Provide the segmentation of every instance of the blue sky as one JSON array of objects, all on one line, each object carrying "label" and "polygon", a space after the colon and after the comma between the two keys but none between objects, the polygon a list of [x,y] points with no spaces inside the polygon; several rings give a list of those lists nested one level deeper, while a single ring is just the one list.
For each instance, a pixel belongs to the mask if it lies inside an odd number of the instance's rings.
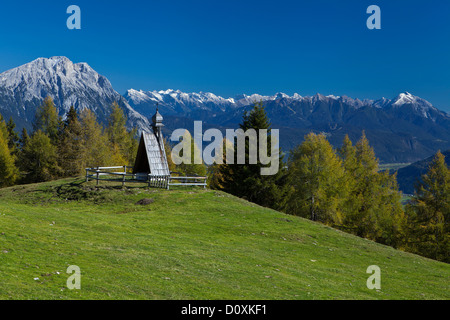
[{"label": "blue sky", "polygon": [[[40,57],[63,55],[75,62],[86,62],[110,80],[117,91],[122,94],[129,88],[148,90],[177,89],[184,91],[210,91],[226,97],[242,93],[273,94],[280,91],[289,94],[311,95],[316,93],[340,95],[362,98],[392,98],[400,92],[407,91],[427,99],[440,109],[450,112],[450,0],[418,1],[397,0],[393,1],[366,0],[255,1],[251,0],[113,1],[92,0],[18,1],[0,3],[0,71],[4,71]],[[82,30],[68,30],[66,9],[73,3],[81,8]],[[367,6],[375,4],[381,7],[381,30],[366,29]]]}]

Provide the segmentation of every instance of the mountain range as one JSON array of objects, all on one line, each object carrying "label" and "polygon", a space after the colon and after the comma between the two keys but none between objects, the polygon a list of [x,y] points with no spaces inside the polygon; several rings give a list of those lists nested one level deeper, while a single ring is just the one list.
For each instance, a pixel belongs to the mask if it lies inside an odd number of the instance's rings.
[{"label": "mountain range", "polygon": [[220,129],[237,128],[242,119],[244,111],[249,110],[255,102],[262,101],[273,127],[280,129],[280,144],[283,150],[288,151],[300,143],[308,132],[324,132],[333,146],[338,147],[347,133],[353,141],[359,140],[363,129],[381,162],[412,162],[431,156],[439,149],[446,150],[450,148],[450,115],[436,108],[429,102],[408,92],[401,93],[392,99],[365,100],[355,99],[349,97],[317,94],[313,96],[289,95],[281,93],[270,96],[255,94],[224,98],[209,92],[187,93],[178,90],[148,91],[129,89],[123,96],[115,91],[107,78],[99,74],[86,63],[74,63],[65,57],[38,58],[38,59],[0,74],[0,112],[6,120],[11,116],[19,129],[23,127],[31,129],[36,109],[48,95],[53,99],[62,117],[72,105],[78,110],[85,108],[91,109],[102,123],[106,123],[111,104],[116,100],[127,116],[129,127],[136,126],[140,130],[147,130],[149,126],[148,118],[153,115],[158,104],[160,113],[164,116],[165,135],[177,128],[193,129],[193,120],[202,120],[204,129],[211,127]]},{"label": "mountain range", "polygon": [[[434,155],[423,160],[418,161],[397,170],[397,179],[399,188],[403,193],[408,194],[413,194],[414,192],[415,184],[421,180],[422,175],[427,173],[429,166],[432,162],[434,158]],[[441,151],[445,158],[446,163],[450,168],[450,150]]]}]

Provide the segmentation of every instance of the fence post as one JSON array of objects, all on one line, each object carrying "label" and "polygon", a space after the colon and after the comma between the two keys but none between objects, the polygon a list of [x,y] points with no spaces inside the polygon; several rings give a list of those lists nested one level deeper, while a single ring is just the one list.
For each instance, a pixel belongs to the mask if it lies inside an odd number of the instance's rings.
[{"label": "fence post", "polygon": [[96,184],[98,187],[99,183],[99,167],[97,167],[96,173],[97,171],[96,176],[97,180]]},{"label": "fence post", "polygon": [[86,181],[87,183],[89,181],[88,177],[88,173],[89,171],[88,170],[90,169],[86,168]]}]

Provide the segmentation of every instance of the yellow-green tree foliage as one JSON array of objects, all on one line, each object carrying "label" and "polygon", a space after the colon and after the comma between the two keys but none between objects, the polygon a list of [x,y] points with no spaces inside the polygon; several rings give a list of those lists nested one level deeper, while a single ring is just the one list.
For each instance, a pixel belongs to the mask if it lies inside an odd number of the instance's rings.
[{"label": "yellow-green tree foliage", "polygon": [[344,213],[341,228],[357,235],[363,237],[383,243],[394,246],[398,245],[402,230],[401,230],[404,220],[404,215],[401,204],[401,194],[399,193],[395,174],[391,175],[387,172],[379,172],[379,166],[373,150],[363,132],[362,136],[354,147],[349,138],[345,137],[343,145],[339,151],[342,158],[345,171],[345,177],[346,181],[345,186],[347,195],[343,205],[343,211]]},{"label": "yellow-green tree foliage", "polygon": [[288,170],[287,183],[290,189],[287,197],[285,201],[284,210],[288,213],[300,216],[332,225],[340,223],[342,214],[341,209],[341,204],[346,195],[343,194],[344,172],[341,161],[328,141],[324,134],[318,134],[310,133],[305,138],[304,142],[293,151],[289,159]]},{"label": "yellow-green tree foliage", "polygon": [[422,176],[421,181],[417,184],[414,196],[407,208],[408,224],[409,230],[407,240],[407,250],[435,259],[450,263],[450,171],[445,162],[445,157],[441,152],[437,152],[434,159],[430,165],[426,174]]},{"label": "yellow-green tree foliage", "polygon": [[176,166],[172,159],[172,148],[169,139],[168,139],[165,137],[163,137],[163,140],[165,152],[168,164],[169,170],[170,172],[175,171],[176,171]]},{"label": "yellow-green tree foliage", "polygon": [[214,163],[208,166],[207,171],[207,177],[208,175],[207,183],[210,189],[215,189],[222,190],[224,187],[223,182],[224,178],[222,172],[224,171],[223,166],[225,166],[226,160],[226,154],[227,146],[229,150],[233,150],[234,148],[231,142],[225,138],[223,138],[221,147],[215,155],[214,159]]},{"label": "yellow-green tree foliage", "polygon": [[[195,153],[200,154],[201,151],[195,143],[193,138],[187,129],[182,137],[182,141],[187,142],[190,148],[183,148],[179,155],[175,155],[178,157],[185,158],[185,160],[180,164],[176,165],[175,170],[177,172],[184,176],[206,176],[206,167],[202,159],[201,163],[195,163]],[[185,151],[188,154],[184,154]]]},{"label": "yellow-green tree foliage", "polygon": [[58,143],[58,161],[62,176],[75,176],[81,174],[84,168],[85,145],[82,139],[82,127],[76,111],[72,105],[66,116],[66,120],[64,121]]},{"label": "yellow-green tree foliage", "polygon": [[38,130],[30,137],[27,143],[23,148],[23,162],[22,166],[25,176],[23,181],[29,183],[36,182],[40,182],[52,180],[56,178],[60,175],[60,169],[57,164],[57,147],[53,145],[50,138],[45,133],[40,130]]},{"label": "yellow-green tree foliage", "polygon": [[38,107],[36,111],[35,118],[33,126],[34,131],[40,130],[48,136],[54,145],[58,145],[57,144],[59,137],[59,129],[61,125],[61,118],[59,117],[57,109],[52,98],[50,97],[46,97],[42,104]]},{"label": "yellow-green tree foliage", "polygon": [[123,158],[117,162],[111,159],[111,152],[108,145],[108,137],[104,134],[102,126],[98,123],[95,115],[90,109],[83,109],[80,113],[80,120],[82,136],[82,142],[84,146],[83,163],[83,168],[116,165],[124,163]]},{"label": "yellow-green tree foliage", "polygon": [[4,187],[9,186],[14,184],[18,177],[18,170],[15,165],[15,157],[12,155],[11,150],[8,145],[8,132],[7,127],[3,119],[0,114],[0,187]]},{"label": "yellow-green tree foliage", "polygon": [[137,129],[127,130],[126,125],[127,119],[123,111],[115,101],[112,106],[112,110],[108,121],[108,125],[106,129],[106,133],[110,144],[110,148],[112,152],[112,158],[118,162],[114,165],[121,165],[120,161],[124,161],[121,163],[128,165],[133,165],[137,153],[138,143],[136,137]]}]

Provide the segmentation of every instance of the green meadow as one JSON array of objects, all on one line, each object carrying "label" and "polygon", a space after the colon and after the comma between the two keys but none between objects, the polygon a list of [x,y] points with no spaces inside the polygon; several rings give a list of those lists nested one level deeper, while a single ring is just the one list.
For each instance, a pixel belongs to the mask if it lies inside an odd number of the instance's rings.
[{"label": "green meadow", "polygon": [[[94,182],[86,183],[81,177],[38,184],[23,185],[0,189],[0,299],[450,299],[450,265],[404,252],[360,238],[308,220],[268,209],[218,191],[195,188],[181,188],[173,190],[150,189],[138,185],[125,187],[103,182],[97,187]],[[381,290],[369,290],[365,284],[369,275],[365,272],[371,264],[381,268]],[[69,290],[65,284],[69,276],[66,271],[71,264],[81,268],[81,290]],[[141,199],[150,199],[148,205],[137,204]]]}]

